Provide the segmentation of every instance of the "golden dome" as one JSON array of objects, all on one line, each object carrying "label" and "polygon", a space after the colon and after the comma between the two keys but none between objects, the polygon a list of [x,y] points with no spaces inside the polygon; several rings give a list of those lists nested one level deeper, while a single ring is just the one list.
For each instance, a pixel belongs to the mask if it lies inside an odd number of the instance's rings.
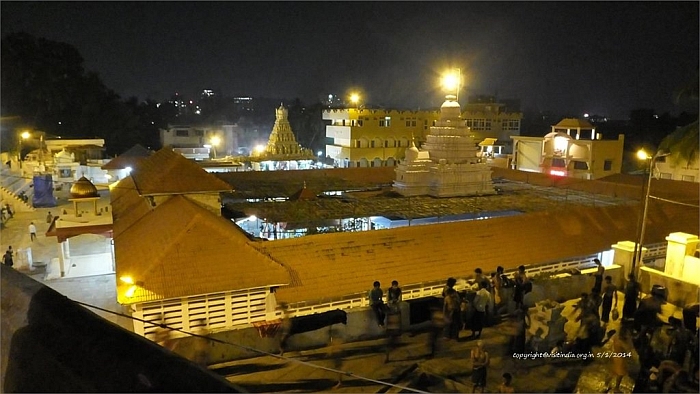
[{"label": "golden dome", "polygon": [[88,179],[83,176],[78,181],[74,182],[70,189],[70,193],[72,198],[79,198],[100,197],[96,188]]}]

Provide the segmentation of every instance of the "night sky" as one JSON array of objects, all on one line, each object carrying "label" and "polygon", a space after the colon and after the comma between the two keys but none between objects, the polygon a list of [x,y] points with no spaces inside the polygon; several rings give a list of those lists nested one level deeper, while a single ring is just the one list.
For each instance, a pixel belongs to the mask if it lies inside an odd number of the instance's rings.
[{"label": "night sky", "polygon": [[85,68],[98,73],[106,85],[125,98],[131,96],[165,99],[175,92],[191,96],[206,88],[217,89],[223,94],[288,98],[314,102],[329,93],[345,95],[355,88],[363,93],[364,102],[392,107],[413,108],[440,106],[443,94],[438,87],[439,74],[449,66],[463,68],[466,82],[459,101],[472,94],[496,94],[501,98],[521,98],[523,109],[602,115],[617,119],[626,117],[630,110],[643,107],[676,114],[674,92],[695,78],[698,68],[699,29],[698,2],[645,2],[601,3],[449,2],[184,2],[1,2],[1,35],[19,31],[74,45],[85,59]]}]

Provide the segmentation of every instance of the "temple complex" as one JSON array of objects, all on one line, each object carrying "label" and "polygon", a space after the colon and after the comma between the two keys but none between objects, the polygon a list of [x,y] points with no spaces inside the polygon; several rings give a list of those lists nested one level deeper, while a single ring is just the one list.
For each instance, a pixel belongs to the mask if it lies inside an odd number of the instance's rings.
[{"label": "temple complex", "polygon": [[288,111],[282,104],[276,111],[276,119],[265,150],[253,152],[253,156],[262,161],[279,161],[302,160],[311,160],[315,159],[312,149],[304,148],[297,142],[288,119]]},{"label": "temple complex", "polygon": [[478,148],[470,129],[460,117],[461,108],[454,95],[448,95],[441,108],[439,120],[431,127],[422,151],[417,148],[414,142],[406,151],[404,160],[399,163],[396,169],[396,177],[393,184],[394,190],[405,196],[426,195],[437,197],[448,197],[495,194],[491,178],[491,170],[487,164],[481,163],[477,155]]}]

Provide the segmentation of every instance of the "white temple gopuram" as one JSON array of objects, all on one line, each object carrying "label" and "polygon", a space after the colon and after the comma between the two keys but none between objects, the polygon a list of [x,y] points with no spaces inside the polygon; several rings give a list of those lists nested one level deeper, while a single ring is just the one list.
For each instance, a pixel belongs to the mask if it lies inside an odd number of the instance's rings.
[{"label": "white temple gopuram", "polygon": [[479,162],[477,155],[478,147],[469,129],[461,118],[461,108],[454,95],[448,95],[441,107],[440,118],[432,128],[421,151],[413,143],[406,151],[404,160],[397,165],[395,179],[393,183],[394,190],[404,196],[428,195],[436,197],[444,197],[467,196],[496,194],[492,183],[490,166]]}]

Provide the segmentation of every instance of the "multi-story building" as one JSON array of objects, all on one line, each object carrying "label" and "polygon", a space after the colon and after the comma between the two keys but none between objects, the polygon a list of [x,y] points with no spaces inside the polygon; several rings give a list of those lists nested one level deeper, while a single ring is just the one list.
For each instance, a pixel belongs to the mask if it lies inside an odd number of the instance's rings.
[{"label": "multi-story building", "polygon": [[168,125],[168,129],[160,129],[160,141],[163,146],[171,146],[176,151],[191,159],[201,160],[229,155],[237,155],[239,128],[236,124],[224,124],[215,126],[211,125],[204,126],[184,125]]},{"label": "multi-story building", "polygon": [[[431,126],[435,126],[439,118],[439,111],[415,111],[388,109],[347,108],[343,109],[328,109],[323,112],[323,119],[332,122],[326,128],[326,135],[328,142],[326,146],[326,155],[332,158],[338,167],[362,167],[395,166],[399,159],[403,159],[405,150],[413,139],[418,146],[424,142]],[[522,112],[510,112],[508,105],[492,102],[477,102],[467,104],[460,116],[474,136],[476,144],[487,138],[497,139],[496,145],[504,146],[503,152],[510,152],[511,136],[519,135]]]},{"label": "multi-story building", "polygon": [[331,121],[330,125],[326,126],[326,137],[329,142],[326,146],[326,155],[333,159],[336,166],[343,168],[350,167],[367,167],[394,166],[398,160],[403,158],[405,149],[409,147],[410,142],[414,137],[417,143],[424,141],[429,129],[439,117],[439,113],[435,111],[412,111],[354,108],[324,110],[322,119]]},{"label": "multi-story building", "polygon": [[512,136],[513,142],[513,158],[511,164],[512,168],[523,171],[538,172],[561,176],[585,179],[596,179],[621,172],[624,140],[624,135],[620,134],[616,140],[602,140],[602,135],[596,132],[595,127],[585,120],[566,118],[552,126],[552,131],[543,137],[532,137]]}]

